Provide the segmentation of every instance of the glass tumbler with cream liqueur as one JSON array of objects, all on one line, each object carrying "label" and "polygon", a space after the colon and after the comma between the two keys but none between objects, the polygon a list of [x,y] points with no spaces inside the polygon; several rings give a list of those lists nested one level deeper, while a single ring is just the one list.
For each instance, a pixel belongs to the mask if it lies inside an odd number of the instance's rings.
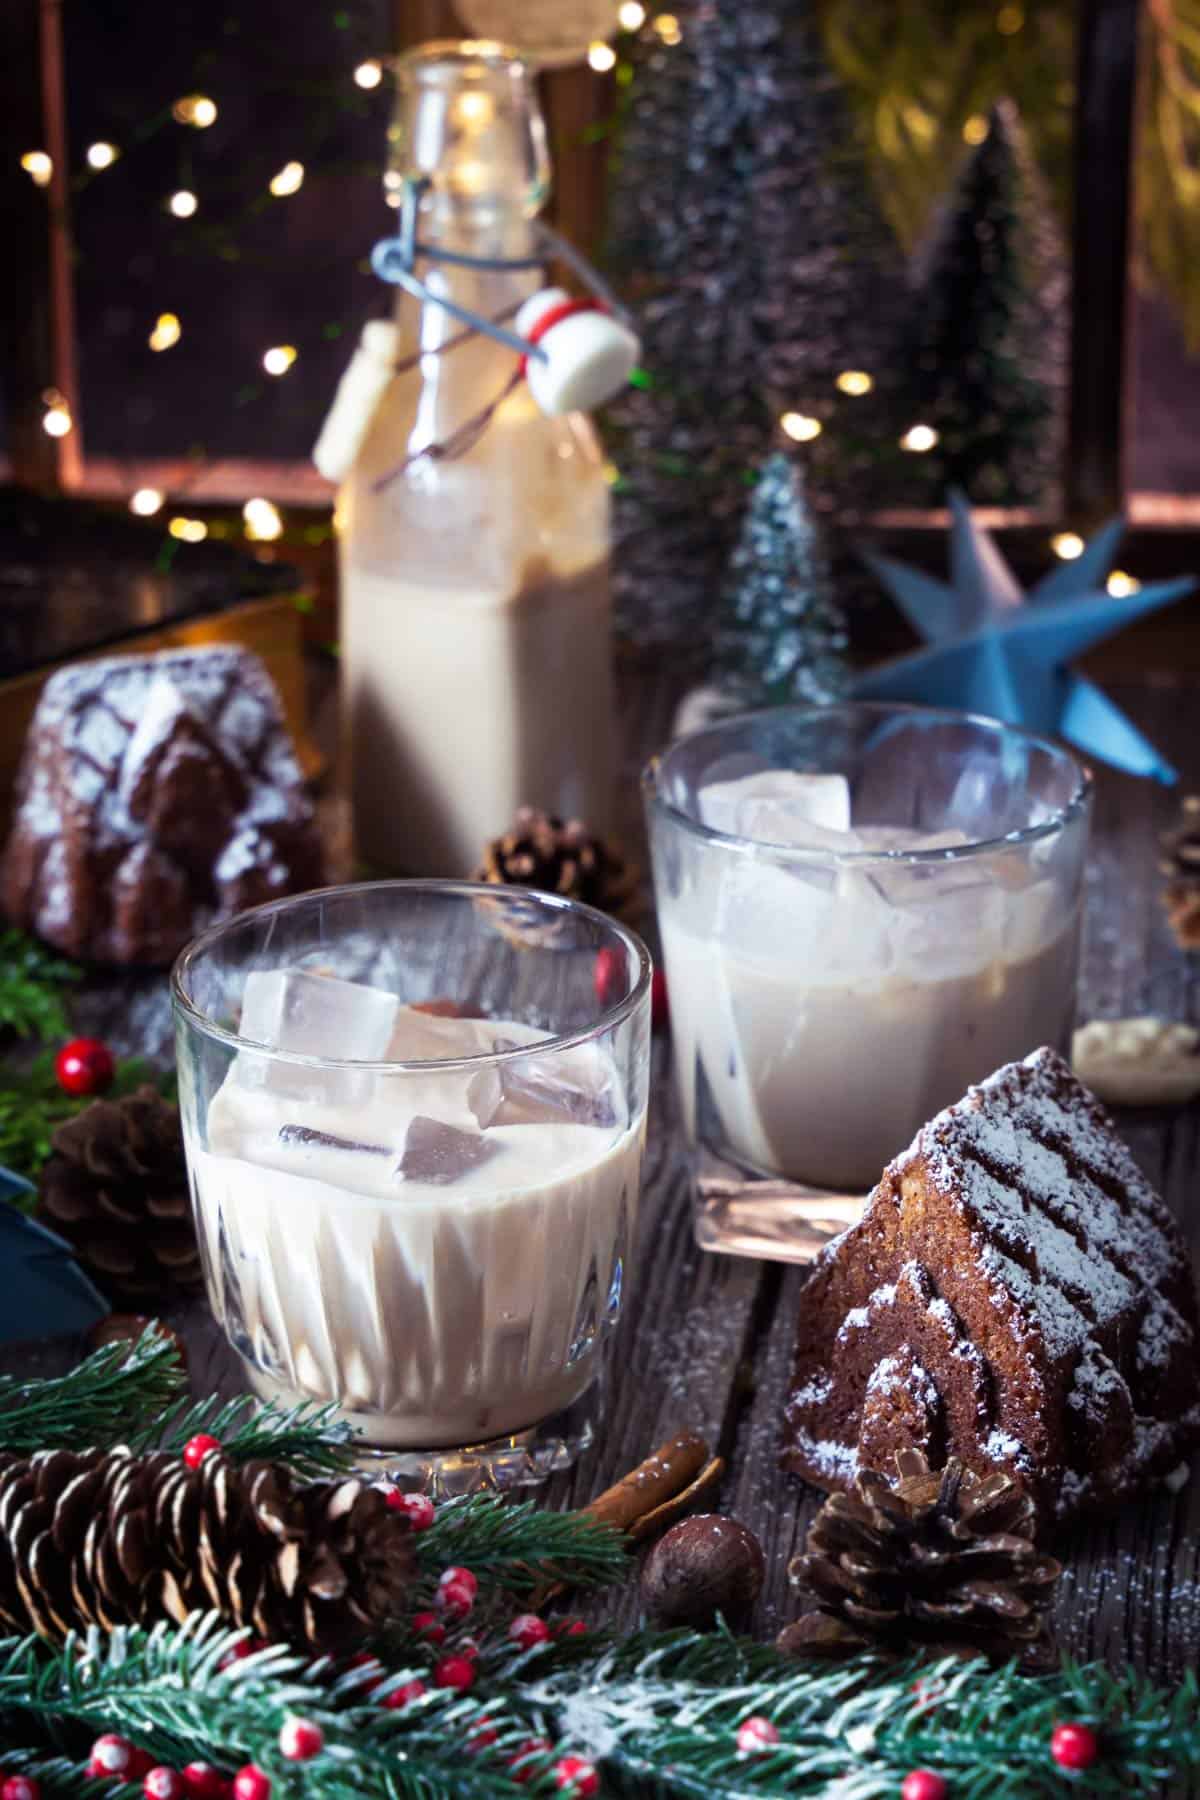
[{"label": "glass tumbler with cream liqueur", "polygon": [[[447,309],[397,290],[394,368],[339,497],[342,661],[357,849],[372,870],[443,876],[468,875],[487,840],[504,830],[523,803],[608,827],[613,775],[609,497],[601,449],[586,416],[547,417],[534,402],[516,351],[465,325]],[[511,328],[521,304],[544,285],[533,225],[550,180],[543,126],[525,64],[498,45],[447,42],[424,45],[400,60],[388,187],[393,202],[413,180],[421,182],[416,241],[436,254],[417,258],[416,272],[430,292]],[[456,254],[528,267],[483,268],[454,261]]]}]

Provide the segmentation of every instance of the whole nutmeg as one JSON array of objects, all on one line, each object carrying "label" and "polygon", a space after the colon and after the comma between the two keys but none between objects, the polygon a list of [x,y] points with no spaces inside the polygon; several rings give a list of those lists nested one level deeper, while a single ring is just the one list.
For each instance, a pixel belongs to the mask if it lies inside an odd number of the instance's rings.
[{"label": "whole nutmeg", "polygon": [[762,1589],[765,1567],[762,1549],[755,1535],[738,1521],[711,1513],[683,1520],[666,1533],[648,1555],[641,1572],[640,1594],[644,1611],[658,1624],[703,1627],[713,1624],[718,1614],[735,1627],[747,1622]]}]

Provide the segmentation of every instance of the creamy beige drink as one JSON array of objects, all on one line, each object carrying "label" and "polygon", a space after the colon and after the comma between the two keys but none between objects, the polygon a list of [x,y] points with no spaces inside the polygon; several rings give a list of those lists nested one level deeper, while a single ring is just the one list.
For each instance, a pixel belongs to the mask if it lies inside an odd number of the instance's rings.
[{"label": "creamy beige drink", "polygon": [[953,859],[962,832],[923,835],[900,827],[851,829],[848,792],[840,777],[804,778],[783,774],[715,785],[702,796],[707,821],[719,830],[755,828],[766,837],[823,851],[944,850],[946,862],[796,860],[791,866],[749,854],[723,870],[723,882],[685,892],[660,908],[677,1070],[688,1131],[755,1168],[823,1189],[865,1192],[923,1122],[992,1070],[1043,1044],[1066,1045],[1074,1018],[1078,907],[1024,855]]},{"label": "creamy beige drink", "polygon": [[[370,1444],[404,1449],[473,1444],[529,1427],[570,1405],[593,1381],[606,1324],[616,1311],[636,1211],[642,1127],[630,1125],[615,1072],[601,1049],[592,1045],[403,1074],[308,1069],[239,1055],[208,1108],[206,1148],[191,1161],[198,1220],[218,1312],[261,1395],[285,1401],[333,1399]],[[475,1058],[545,1041],[534,1029],[514,1022],[431,1018],[354,984],[289,974],[300,1006],[344,992],[364,1021],[364,1054],[413,1059]],[[248,978],[248,1011],[262,1019],[266,1011],[250,984],[280,977]],[[270,1024],[287,1023],[287,995]]]}]

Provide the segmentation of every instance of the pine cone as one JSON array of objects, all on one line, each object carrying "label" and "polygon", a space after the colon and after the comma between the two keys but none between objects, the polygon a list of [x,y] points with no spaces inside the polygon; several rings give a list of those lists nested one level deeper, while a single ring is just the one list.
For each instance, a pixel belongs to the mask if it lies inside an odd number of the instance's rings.
[{"label": "pine cone", "polygon": [[41,1170],[37,1218],[66,1238],[111,1299],[121,1302],[157,1301],[166,1289],[193,1290],[201,1283],[201,1264],[193,1223],[178,1109],[147,1084],[119,1100],[99,1099],[56,1129],[51,1139],[53,1151]]},{"label": "pine cone", "polygon": [[1187,795],[1182,802],[1180,824],[1162,838],[1164,853],[1163,871],[1170,877],[1163,897],[1169,922],[1180,947],[1188,951],[1200,949],[1200,795]]},{"label": "pine cone", "polygon": [[411,1531],[405,1516],[388,1508],[383,1493],[353,1478],[296,1486],[287,1470],[263,1461],[240,1466],[214,1451],[193,1471],[173,1452],[136,1456],[122,1445],[110,1451],[43,1451],[26,1460],[0,1455],[0,1627],[57,1641],[94,1623],[107,1631],[119,1624],[150,1625],[164,1617],[180,1622],[193,1610],[214,1610],[272,1642],[286,1642],[322,1653],[342,1653],[403,1610],[414,1570]]},{"label": "pine cone", "polygon": [[871,1646],[906,1653],[918,1647],[1001,1659],[1018,1655],[1026,1667],[1045,1667],[1053,1656],[1044,1618],[1061,1565],[1035,1548],[1035,1506],[1029,1493],[1005,1472],[978,1476],[953,1458],[942,1472],[932,1472],[920,1451],[897,1452],[895,1483],[873,1470],[861,1471],[851,1492],[834,1494],[825,1502],[809,1530],[805,1552],[790,1565],[793,1584],[813,1591],[819,1606],[780,1634],[779,1648],[798,1655],[840,1655]]},{"label": "pine cone", "polygon": [[578,820],[567,821],[530,807],[521,807],[510,830],[487,845],[473,879],[495,885],[520,885],[571,898],[616,915],[630,914],[638,887],[638,874],[613,847],[594,835]]}]

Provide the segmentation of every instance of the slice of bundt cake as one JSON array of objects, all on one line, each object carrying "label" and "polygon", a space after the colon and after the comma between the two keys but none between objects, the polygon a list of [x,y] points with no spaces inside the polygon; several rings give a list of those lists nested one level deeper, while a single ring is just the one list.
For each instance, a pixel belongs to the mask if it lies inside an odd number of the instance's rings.
[{"label": "slice of bundt cake", "polygon": [[802,1294],[793,1390],[786,1407],[784,1465],[823,1489],[846,1488],[860,1467],[890,1470],[895,1451],[914,1446],[938,1465],[952,1454],[977,1471],[998,1467],[1026,1480],[1046,1518],[1111,1505],[1154,1476],[1172,1470],[1200,1437],[1200,1375],[1195,1284],[1181,1234],[1098,1105],[1057,1054],[1045,1049],[1000,1071],[922,1129],[911,1147],[887,1168],[860,1221],[823,1251]]}]

